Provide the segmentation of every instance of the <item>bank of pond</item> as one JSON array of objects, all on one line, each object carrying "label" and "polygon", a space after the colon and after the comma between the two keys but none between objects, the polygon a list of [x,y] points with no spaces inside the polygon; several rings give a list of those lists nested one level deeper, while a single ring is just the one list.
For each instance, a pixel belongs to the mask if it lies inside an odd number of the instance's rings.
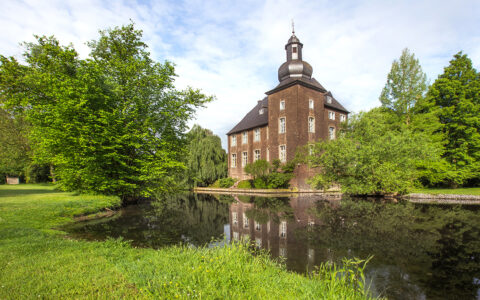
[{"label": "bank of pond", "polygon": [[[88,198],[97,196],[74,196],[64,193],[56,193],[49,187],[34,187],[12,191],[0,186],[0,238],[5,242],[0,245],[3,266],[7,271],[0,275],[0,282],[16,292],[12,295],[30,295],[14,281],[29,272],[34,274],[26,277],[30,287],[42,296],[56,286],[57,295],[91,295],[152,297],[156,296],[188,298],[194,297],[251,298],[349,298],[385,297],[391,299],[441,299],[450,298],[475,299],[480,296],[480,206],[467,205],[419,204],[402,201],[394,203],[384,199],[363,199],[310,194],[281,197],[205,194],[180,194],[117,209],[112,216],[71,223],[72,216],[119,204],[106,196],[100,201]],[[361,275],[354,278],[332,276],[332,266],[360,271],[363,266],[358,260],[370,259],[364,270],[365,286],[357,283]],[[62,273],[75,269],[79,270],[65,276],[72,278],[53,283],[53,268]],[[87,285],[102,274],[108,278],[96,284],[98,289]],[[7,293],[2,287],[0,299]],[[72,288],[77,280],[80,287]],[[366,285],[370,294],[363,293]],[[41,279],[43,284],[33,287]],[[119,292],[112,286],[120,286]]]}]

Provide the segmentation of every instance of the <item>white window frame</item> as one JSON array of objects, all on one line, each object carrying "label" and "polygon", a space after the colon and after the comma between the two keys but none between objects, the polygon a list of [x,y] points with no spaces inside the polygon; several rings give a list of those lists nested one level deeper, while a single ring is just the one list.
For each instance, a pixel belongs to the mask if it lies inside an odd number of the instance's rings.
[{"label": "white window frame", "polygon": [[[286,118],[284,117],[280,118],[279,119],[279,133],[282,134],[286,133]],[[283,123],[282,121],[283,119]]]},{"label": "white window frame", "polygon": [[242,151],[242,167],[243,167],[247,166],[245,165],[248,164],[248,152],[244,151],[243,153]]},{"label": "white window frame", "polygon": [[245,213],[243,213],[243,227],[245,228],[249,228],[249,220],[247,216],[246,217]]},{"label": "white window frame", "polygon": [[233,225],[237,225],[238,223],[238,216],[237,212],[232,212],[232,221]]},{"label": "white window frame", "polygon": [[340,120],[341,122],[345,122],[346,120],[346,115],[342,114],[340,114]]},{"label": "white window frame", "polygon": [[254,128],[254,142],[256,142],[260,141],[261,137],[261,133],[260,128],[256,128],[255,130]]},{"label": "white window frame", "polygon": [[231,146],[236,146],[237,144],[237,142],[236,135],[232,135],[231,138]]},{"label": "white window frame", "polygon": [[269,150],[267,147],[266,152],[266,159],[268,163],[270,161]]},{"label": "white window frame", "polygon": [[287,149],[286,151],[286,145],[279,145],[279,158],[281,162],[286,162],[287,152],[286,153]]},{"label": "white window frame", "polygon": [[314,154],[314,145],[313,144],[309,144],[308,146],[309,150],[309,154],[310,156]]},{"label": "white window frame", "polygon": [[255,226],[255,230],[257,231],[261,231],[262,227],[261,229],[261,224],[256,221],[254,222]]},{"label": "white window frame", "polygon": [[239,233],[237,231],[233,231],[233,239],[235,240],[239,240]]},{"label": "white window frame", "polygon": [[264,114],[264,108],[260,108],[259,110],[259,114],[262,115]]},{"label": "white window frame", "polygon": [[335,120],[335,112],[333,111],[328,111],[328,118],[331,120]]},{"label": "white window frame", "polygon": [[260,159],[261,157],[261,150],[259,149],[255,149],[254,152],[254,160],[253,160],[254,162]]},{"label": "white window frame", "polygon": [[231,166],[232,168],[236,168],[237,166],[237,155],[236,153],[232,153],[231,160]]},{"label": "white window frame", "polygon": [[310,116],[308,118],[308,132],[313,133],[315,132],[315,118]]},{"label": "white window frame", "polygon": [[313,99],[309,99],[309,109],[314,109],[314,103]]},{"label": "white window frame", "polygon": [[280,107],[280,111],[285,110],[285,100],[281,100],[280,102],[280,106],[279,109]]},{"label": "white window frame", "polygon": [[329,104],[333,103],[332,102],[332,97],[327,95],[326,98],[326,102]]},{"label": "white window frame", "polygon": [[242,133],[242,144],[248,144],[248,132],[246,131]]},{"label": "white window frame", "polygon": [[330,126],[329,129],[329,138],[330,140],[334,140],[335,138],[335,127]]},{"label": "white window frame", "polygon": [[285,221],[281,221],[281,223],[279,225],[279,236],[282,238],[286,238],[287,236],[287,222]]}]

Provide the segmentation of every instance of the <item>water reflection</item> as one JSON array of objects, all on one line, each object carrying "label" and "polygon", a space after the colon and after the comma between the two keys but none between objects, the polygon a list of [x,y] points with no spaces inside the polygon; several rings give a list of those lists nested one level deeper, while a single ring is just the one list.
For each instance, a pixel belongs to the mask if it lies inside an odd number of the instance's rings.
[{"label": "water reflection", "polygon": [[182,243],[193,245],[216,244],[211,242],[211,238],[231,240],[249,239],[256,247],[268,250],[274,258],[282,258],[288,269],[302,273],[312,270],[315,266],[327,261],[339,263],[343,257],[373,258],[367,266],[366,274],[374,294],[394,299],[480,299],[480,211],[473,207],[426,205],[406,203],[391,203],[333,198],[317,195],[290,197],[263,197],[191,194],[176,196],[146,204],[126,208],[113,218],[81,223],[67,229],[75,236],[92,239],[102,239],[108,236],[125,238],[137,246],[160,247],[167,245]]}]

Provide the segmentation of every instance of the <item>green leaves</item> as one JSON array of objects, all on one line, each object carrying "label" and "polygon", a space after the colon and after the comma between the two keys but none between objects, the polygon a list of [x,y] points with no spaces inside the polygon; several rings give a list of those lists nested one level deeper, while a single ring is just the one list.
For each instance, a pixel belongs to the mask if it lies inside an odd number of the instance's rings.
[{"label": "green leaves", "polygon": [[399,123],[393,113],[380,108],[351,117],[344,134],[335,140],[318,142],[315,146],[314,153],[308,159],[312,167],[320,167],[322,172],[311,179],[311,183],[317,188],[327,189],[332,183],[339,183],[344,191],[351,194],[366,194],[405,193],[413,187],[418,175],[416,167],[419,162],[426,162],[435,161],[439,156],[428,135],[423,132],[416,131],[403,123]]},{"label": "green leaves", "polygon": [[173,87],[174,67],[168,62],[161,64],[150,59],[146,44],[141,40],[142,34],[130,24],[100,32],[100,39],[88,43],[92,49],[90,58],[82,60],[71,46],[63,48],[54,37],[37,37],[37,42],[25,44],[26,65],[21,65],[12,58],[1,58],[0,75],[0,99],[10,109],[21,111],[31,126],[30,140],[33,148],[34,157],[37,162],[53,164],[62,186],[65,190],[88,191],[130,197],[153,194],[157,191],[168,190],[175,186],[174,176],[185,168],[181,162],[183,135],[187,122],[193,115],[196,108],[213,99],[195,90],[178,91]]},{"label": "green leaves", "polygon": [[424,102],[419,105],[419,112],[423,115],[430,113],[437,116],[443,126],[437,131],[444,135],[446,143],[444,157],[449,165],[448,175],[446,179],[447,184],[454,186],[465,184],[472,184],[480,182],[480,75],[472,66],[472,62],[466,55],[459,52],[441,74],[431,87]]},{"label": "green leaves", "polygon": [[380,99],[382,106],[390,109],[395,112],[401,117],[405,117],[408,124],[411,112],[411,111],[417,101],[422,99],[427,89],[426,76],[423,72],[419,62],[415,57],[413,53],[411,54],[407,47],[402,52],[402,54],[398,60],[394,60],[392,64],[391,70],[387,77],[387,82],[380,96]]}]

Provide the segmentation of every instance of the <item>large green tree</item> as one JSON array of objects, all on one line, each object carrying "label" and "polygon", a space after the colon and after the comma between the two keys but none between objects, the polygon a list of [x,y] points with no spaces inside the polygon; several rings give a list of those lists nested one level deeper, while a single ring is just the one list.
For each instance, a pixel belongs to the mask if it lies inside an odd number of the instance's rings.
[{"label": "large green tree", "polygon": [[222,147],[220,138],[207,129],[205,129],[195,124],[187,134],[187,153],[186,160],[188,185],[193,186],[207,186],[213,183],[218,179],[223,178],[227,176],[227,155],[225,151]]},{"label": "large green tree", "polygon": [[446,137],[444,157],[449,164],[448,173],[446,180],[451,186],[479,183],[480,179],[480,74],[473,68],[471,60],[466,55],[459,52],[454,57],[448,66],[444,68],[444,73],[440,75],[430,88],[426,98],[418,107],[419,114],[435,114],[443,125],[439,131]]},{"label": "large green tree", "polygon": [[6,176],[20,176],[25,175],[26,168],[30,163],[30,156],[29,158],[30,149],[28,140],[26,136],[27,132],[27,126],[23,118],[16,116],[12,113],[0,108],[0,183],[4,180]]},{"label": "large green tree", "polygon": [[409,191],[414,186],[417,179],[420,175],[416,167],[421,161],[425,164],[437,161],[439,157],[439,150],[431,141],[430,135],[423,131],[417,131],[403,122],[399,122],[396,114],[383,108],[376,108],[368,112],[359,114],[351,117],[347,126],[335,140],[318,142],[313,149],[313,154],[308,157],[311,166],[320,168],[321,172],[311,179],[311,184],[317,188],[326,188],[335,183],[340,184],[343,191],[350,194],[367,194],[404,193]]},{"label": "large green tree", "polygon": [[415,58],[414,54],[410,52],[408,48],[405,48],[402,53],[399,59],[393,61],[391,69],[387,77],[387,82],[380,95],[380,100],[383,106],[392,110],[407,123],[409,123],[411,118],[412,109],[417,101],[423,98],[427,90],[427,85],[426,76],[422,69],[418,59]]},{"label": "large green tree", "polygon": [[192,116],[196,108],[211,99],[192,89],[177,91],[173,86],[175,75],[173,65],[168,62],[162,64],[152,60],[145,44],[142,40],[142,32],[135,29],[133,24],[100,32],[100,39],[88,43],[92,50],[88,59],[80,59],[73,46],[63,46],[53,37],[37,37],[36,43],[27,43],[24,55],[26,64],[22,64],[14,58],[0,57],[0,98],[8,108],[21,111],[31,126],[31,139],[35,161],[44,163],[48,162],[55,166],[55,174],[65,190],[89,191],[131,197],[167,190],[175,185],[174,174],[179,172],[185,167],[181,161],[182,135],[186,128],[186,123]]}]

